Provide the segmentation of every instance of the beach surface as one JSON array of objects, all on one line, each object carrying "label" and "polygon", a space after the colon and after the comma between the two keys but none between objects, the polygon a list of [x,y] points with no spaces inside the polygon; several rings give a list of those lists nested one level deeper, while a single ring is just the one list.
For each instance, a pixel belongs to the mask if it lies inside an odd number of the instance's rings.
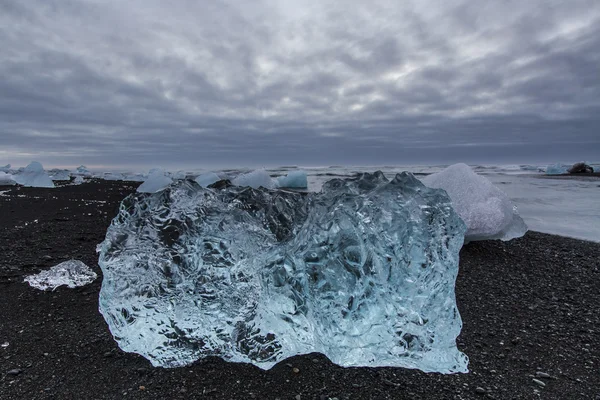
[{"label": "beach surface", "polygon": [[[228,363],[218,358],[204,359],[188,367],[173,369],[155,368],[142,356],[121,352],[97,309],[102,274],[97,264],[96,245],[101,242],[121,200],[140,184],[114,181],[94,181],[77,186],[65,186],[52,189],[0,187],[0,399],[291,399],[600,399],[600,244],[534,232],[510,242],[491,241],[470,243],[462,248],[455,294],[464,325],[457,342],[459,349],[469,356],[469,373],[452,375],[426,374],[421,371],[397,368],[341,368],[318,353],[290,358],[266,372],[252,365]],[[52,292],[38,291],[22,281],[25,277],[70,259],[78,259],[93,268],[100,277],[90,285],[76,289],[60,288]]]}]

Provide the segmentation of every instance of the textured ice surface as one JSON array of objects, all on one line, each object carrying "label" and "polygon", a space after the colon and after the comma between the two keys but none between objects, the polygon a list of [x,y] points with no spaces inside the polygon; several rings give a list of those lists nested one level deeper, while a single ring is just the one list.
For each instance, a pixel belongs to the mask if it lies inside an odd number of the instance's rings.
[{"label": "textured ice surface", "polygon": [[27,276],[25,279],[31,286],[41,290],[54,290],[61,285],[65,285],[71,288],[87,285],[97,278],[97,274],[90,269],[86,264],[78,260],[70,260],[62,263],[43,271],[35,275]]},{"label": "textured ice surface", "polygon": [[282,176],[277,178],[277,183],[279,187],[288,188],[307,188],[308,185],[306,172],[301,170],[297,171],[293,171],[289,172],[286,176]]},{"label": "textured ice surface", "polygon": [[244,174],[240,175],[234,179],[233,179],[232,183],[237,186],[248,186],[257,189],[260,187],[269,188],[275,187],[275,182],[270,176],[264,169],[260,169]]},{"label": "textured ice surface", "polygon": [[11,164],[8,164],[4,166],[0,166],[0,172],[3,172],[8,173],[11,169]]},{"label": "textured ice surface", "polygon": [[24,170],[15,175],[13,175],[13,179],[19,184],[28,187],[40,187],[53,188],[55,187],[53,182],[48,175],[44,170],[42,165],[38,162],[34,161],[29,164]]},{"label": "textured ice surface", "polygon": [[137,188],[137,191],[141,193],[155,193],[163,190],[170,185],[173,181],[170,177],[166,176],[166,172],[161,169],[152,169],[149,174],[147,179]]},{"label": "textured ice surface", "polygon": [[432,174],[423,178],[423,183],[429,187],[444,189],[450,197],[457,212],[467,225],[467,231],[465,237],[465,241],[496,239],[508,240],[522,236],[527,232],[527,227],[517,212],[516,208],[506,194],[495,186],[486,178],[477,174],[466,164],[454,164],[440,172]]},{"label": "textured ice surface", "polygon": [[13,179],[12,175],[4,172],[0,171],[0,186],[11,186],[16,184],[16,183]]},{"label": "textured ice surface", "polygon": [[220,180],[221,179],[218,175],[213,172],[208,172],[202,174],[198,176],[195,180],[199,185],[203,187],[207,187],[212,184]]},{"label": "textured ice surface", "polygon": [[320,193],[304,193],[231,186],[225,189],[203,189],[192,181],[179,181],[157,195],[133,194],[122,202],[119,215],[114,219],[100,248],[99,263],[104,273],[99,307],[121,349],[146,356],[155,366],[176,367],[210,355],[267,368],[292,355],[320,352],[342,366],[399,366],[446,373],[467,371],[467,357],[457,350],[455,341],[462,324],[455,302],[454,285],[458,268],[458,256],[466,229],[444,191],[425,187],[409,173],[399,174],[390,182],[380,172],[326,182]]},{"label": "textured ice surface", "polygon": [[553,165],[549,165],[546,169],[546,174],[549,175],[558,175],[567,173],[569,168],[572,166],[568,165],[560,164],[555,164]]}]

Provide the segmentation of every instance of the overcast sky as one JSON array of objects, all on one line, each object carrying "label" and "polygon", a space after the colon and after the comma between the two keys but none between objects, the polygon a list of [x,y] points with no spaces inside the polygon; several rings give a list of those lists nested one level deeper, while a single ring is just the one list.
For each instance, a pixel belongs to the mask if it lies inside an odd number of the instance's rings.
[{"label": "overcast sky", "polygon": [[182,167],[304,165],[364,165],[467,162],[534,162],[600,159],[600,0],[472,0],[468,1],[380,0],[356,1],[298,0],[189,0],[185,1],[121,0],[1,0],[0,9],[0,164],[24,165],[33,159],[54,166]]}]

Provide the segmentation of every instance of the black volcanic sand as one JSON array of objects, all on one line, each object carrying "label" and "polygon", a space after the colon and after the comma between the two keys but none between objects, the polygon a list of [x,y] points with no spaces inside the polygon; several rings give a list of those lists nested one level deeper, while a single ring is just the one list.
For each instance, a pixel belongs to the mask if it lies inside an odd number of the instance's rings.
[{"label": "black volcanic sand", "polygon": [[464,326],[457,345],[470,357],[469,374],[444,375],[397,368],[344,368],[334,365],[322,355],[310,354],[285,360],[267,372],[251,365],[227,363],[217,358],[202,360],[191,366],[177,369],[154,368],[141,356],[123,353],[117,346],[97,308],[101,279],[86,287],[74,289],[60,288],[53,292],[41,292],[22,282],[24,277],[71,258],[80,259],[98,272],[96,246],[101,241],[121,199],[136,188],[135,183],[97,181],[77,186],[67,186],[55,189],[1,188],[0,201],[0,345],[8,343],[8,347],[0,347],[0,399],[109,399],[124,398],[147,399],[185,398],[216,399],[458,399],[481,398],[508,399],[600,399],[600,244],[531,232],[523,238],[506,243],[497,241],[477,242],[466,245],[461,252],[460,271],[456,286],[456,295]]}]

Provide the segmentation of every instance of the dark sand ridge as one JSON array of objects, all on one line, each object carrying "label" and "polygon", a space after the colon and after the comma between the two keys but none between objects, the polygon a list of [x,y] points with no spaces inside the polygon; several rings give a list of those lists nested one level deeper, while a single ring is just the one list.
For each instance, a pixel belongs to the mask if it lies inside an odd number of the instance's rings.
[{"label": "dark sand ridge", "polygon": [[155,369],[142,357],[119,350],[98,310],[98,295],[101,279],[86,287],[75,289],[60,288],[53,292],[40,292],[23,283],[23,277],[71,258],[80,259],[100,274],[95,247],[101,241],[121,199],[136,188],[137,184],[97,181],[93,183],[52,189],[1,188],[0,203],[0,345],[8,341],[8,347],[0,347],[0,399],[162,399],[166,398],[233,399],[388,399],[461,399],[478,398],[513,399],[600,399],[600,244],[531,232],[523,238],[506,243],[495,241],[469,243],[461,252],[460,270],[456,285],[456,295],[464,326],[458,341],[459,348],[470,357],[469,374],[444,375],[397,368],[340,368],[316,353],[284,360],[268,372],[250,365],[232,364],[213,358],[179,369]]}]

